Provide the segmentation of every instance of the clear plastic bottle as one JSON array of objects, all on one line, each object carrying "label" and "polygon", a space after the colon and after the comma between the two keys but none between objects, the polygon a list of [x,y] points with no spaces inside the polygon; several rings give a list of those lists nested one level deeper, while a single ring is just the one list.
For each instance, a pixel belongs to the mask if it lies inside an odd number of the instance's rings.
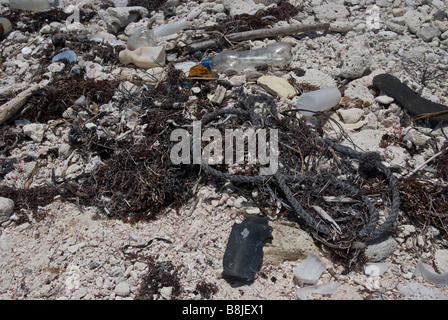
[{"label": "clear plastic bottle", "polygon": [[180,19],[180,20],[166,24],[163,24],[153,29],[155,38],[156,37],[162,37],[176,33],[184,29],[188,28],[188,22],[186,18],[184,18]]},{"label": "clear plastic bottle", "polygon": [[0,18],[0,38],[7,35],[8,34],[12,31],[12,25],[10,21],[8,19],[4,18]]},{"label": "clear plastic bottle", "polygon": [[156,45],[155,37],[154,35],[154,31],[151,29],[146,28],[148,27],[143,27],[138,29],[128,38],[127,43],[127,49],[131,51],[133,51],[141,47],[154,46]]},{"label": "clear plastic bottle", "polygon": [[156,46],[157,44],[156,38],[166,36],[180,31],[188,27],[188,21],[184,18],[178,21],[166,24],[163,24],[153,29],[150,29],[146,27],[140,28],[133,33],[128,39],[127,44],[127,49],[133,51],[141,47],[150,46]]},{"label": "clear plastic bottle", "polygon": [[250,50],[241,52],[237,52],[233,50],[227,50],[220,53],[211,59],[211,68],[217,71],[233,70],[237,71],[241,71],[247,68],[266,65],[285,65],[290,63],[292,60],[291,44],[284,42],[279,42],[263,48]]},{"label": "clear plastic bottle", "polygon": [[36,11],[43,11],[58,7],[59,5],[59,0],[9,0],[10,7],[18,9]]},{"label": "clear plastic bottle", "polygon": [[[327,87],[314,91],[305,93],[301,95],[298,99],[296,104],[298,109],[305,109],[303,110],[305,111],[300,110],[298,111],[305,116],[311,116],[320,111],[324,111],[329,109],[335,106],[340,102],[341,98],[341,94],[338,88],[334,87]],[[305,110],[311,110],[306,112]]]}]

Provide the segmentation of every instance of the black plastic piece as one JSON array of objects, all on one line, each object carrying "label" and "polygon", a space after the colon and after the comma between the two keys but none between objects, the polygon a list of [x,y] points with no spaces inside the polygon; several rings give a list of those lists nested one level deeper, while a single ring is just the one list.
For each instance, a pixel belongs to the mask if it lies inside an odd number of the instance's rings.
[{"label": "black plastic piece", "polygon": [[222,275],[224,279],[248,282],[253,281],[261,261],[263,252],[262,250],[264,241],[272,235],[272,227],[268,225],[268,221],[267,217],[247,217],[241,224],[235,223],[232,228],[227,245],[223,260],[223,270]]},{"label": "black plastic piece", "polygon": [[[432,113],[448,111],[448,107],[444,105],[432,102],[432,101],[425,99],[420,96],[397,78],[389,74],[381,74],[373,77],[373,85],[377,88],[384,91],[389,96],[393,98],[401,106],[407,110],[412,114],[417,116]],[[448,121],[448,113],[441,113],[441,114],[429,117],[433,121]]]}]

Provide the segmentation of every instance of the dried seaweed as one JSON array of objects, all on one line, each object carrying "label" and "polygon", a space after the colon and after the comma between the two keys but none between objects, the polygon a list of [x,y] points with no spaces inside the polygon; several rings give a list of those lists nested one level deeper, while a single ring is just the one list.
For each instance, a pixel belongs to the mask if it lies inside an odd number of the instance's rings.
[{"label": "dried seaweed", "polygon": [[170,131],[166,129],[166,119],[172,119],[179,124],[184,122],[179,113],[175,111],[170,112],[159,109],[151,113],[151,117],[147,127],[145,137],[137,140],[133,138],[119,140],[97,135],[96,131],[82,127],[75,127],[70,130],[69,136],[71,144],[84,154],[87,158],[93,155],[100,155],[105,164],[95,170],[85,179],[81,180],[76,183],[70,182],[64,185],[72,195],[79,197],[80,203],[97,206],[110,216],[132,222],[152,219],[169,207],[177,209],[192,197],[192,187],[197,179],[198,171],[188,166],[179,166],[173,165],[169,158],[172,145],[170,138]]},{"label": "dried seaweed", "polygon": [[160,289],[164,287],[172,287],[171,298],[174,299],[180,295],[183,290],[180,283],[178,273],[176,269],[171,262],[162,262],[158,261],[153,258],[149,258],[146,262],[148,265],[148,271],[143,277],[142,282],[135,297],[136,300],[152,300],[160,298]]},{"label": "dried seaweed", "polygon": [[434,166],[436,170],[435,178],[436,177],[448,182],[448,148],[446,147],[445,147],[442,154],[434,161]]},{"label": "dried seaweed", "polygon": [[20,21],[23,23],[22,31],[30,32],[31,33],[39,31],[44,25],[55,21],[58,22],[65,22],[71,14],[65,12],[61,9],[56,8],[48,11],[36,12],[26,11],[18,9],[11,9],[10,13],[4,16],[7,18],[15,25]]},{"label": "dried seaweed", "polygon": [[23,189],[4,186],[0,186],[0,194],[4,197],[14,200],[14,211],[18,218],[16,222],[18,224],[29,221],[28,214],[31,214],[36,221],[40,221],[46,217],[43,211],[37,210],[41,207],[44,207],[50,204],[54,201],[54,197],[58,195],[55,189],[49,186],[40,186],[27,189]]},{"label": "dried seaweed", "polygon": [[203,280],[200,280],[196,285],[196,291],[202,295],[200,296],[204,299],[209,299],[215,294],[218,292],[218,288],[216,284],[214,283],[207,282]]},{"label": "dried seaweed", "polygon": [[220,22],[218,26],[207,27],[205,31],[217,31],[223,34],[248,31],[264,28],[272,25],[278,21],[288,21],[299,13],[299,9],[291,4],[287,1],[282,1],[276,5],[278,6],[271,7],[265,10],[258,10],[254,15],[244,14],[236,15],[233,17],[229,16],[225,21]]},{"label": "dried seaweed", "polygon": [[411,218],[422,228],[434,227],[438,229],[444,239],[448,239],[448,187],[439,185],[423,180],[415,178],[406,178],[402,183],[400,187],[401,207],[404,213]]},{"label": "dried seaweed", "polygon": [[48,86],[37,94],[30,98],[25,106],[20,118],[38,122],[46,122],[49,120],[60,119],[67,108],[72,106],[75,101],[83,94],[90,102],[94,102],[100,105],[109,102],[114,94],[119,82],[112,80],[101,80],[89,79],[82,81],[77,77],[72,77],[66,78],[62,77],[56,80],[53,84]]}]

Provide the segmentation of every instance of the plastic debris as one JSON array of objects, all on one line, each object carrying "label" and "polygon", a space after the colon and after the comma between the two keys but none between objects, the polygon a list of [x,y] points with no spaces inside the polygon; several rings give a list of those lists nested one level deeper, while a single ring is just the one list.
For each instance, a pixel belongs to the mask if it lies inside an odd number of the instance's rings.
[{"label": "plastic debris", "polygon": [[45,11],[59,6],[59,1],[57,0],[9,0],[10,7],[18,9],[36,11]]},{"label": "plastic debris", "polygon": [[12,25],[10,21],[8,19],[4,18],[0,18],[0,38],[9,34],[12,30]]},{"label": "plastic debris", "polygon": [[147,47],[156,46],[154,31],[145,27],[137,29],[128,39],[127,42],[127,49],[131,51],[133,51],[141,47]]},{"label": "plastic debris", "polygon": [[154,35],[156,37],[162,37],[170,35],[178,32],[184,29],[188,28],[188,22],[186,18],[185,18],[180,19],[180,20],[166,24],[163,24],[153,29]]},{"label": "plastic debris", "polygon": [[191,68],[189,72],[189,77],[211,78],[213,78],[213,77],[209,71],[210,70],[206,67],[202,65],[196,65]]},{"label": "plastic debris", "polygon": [[285,79],[280,77],[274,76],[263,76],[257,79],[257,83],[261,86],[272,95],[277,96],[281,98],[293,98],[297,93],[294,87]]},{"label": "plastic debris", "polygon": [[297,108],[301,110],[298,111],[305,116],[311,116],[320,111],[324,111],[329,109],[335,106],[340,102],[341,98],[341,94],[338,88],[334,87],[327,87],[314,91],[305,93],[300,96],[297,101]]},{"label": "plastic debris", "polygon": [[312,294],[319,294],[326,295],[333,294],[339,288],[340,284],[341,283],[335,282],[328,282],[330,283],[326,283],[318,285],[307,286],[300,288],[296,291],[296,296],[301,300],[307,300],[309,295]]},{"label": "plastic debris", "polygon": [[263,251],[262,250],[263,243],[267,238],[271,237],[272,227],[268,225],[268,219],[265,217],[247,217],[241,224],[235,223],[232,228],[224,255],[223,262],[223,270],[222,274],[223,278],[248,282],[253,280],[261,261]]},{"label": "plastic debris", "polygon": [[368,264],[364,265],[364,273],[369,276],[382,276],[387,270],[391,264],[392,263],[366,263]]},{"label": "plastic debris", "polygon": [[127,45],[127,49],[133,51],[141,47],[152,46],[157,46],[156,38],[166,36],[177,32],[189,26],[186,19],[182,19],[175,22],[161,25],[153,29],[151,29],[144,27],[138,29],[128,38]]},{"label": "plastic debris", "polygon": [[64,59],[70,62],[75,62],[77,58],[77,56],[75,52],[71,50],[66,50],[68,51],[64,51],[56,55],[52,58],[52,63],[57,62]]},{"label": "plastic debris", "polygon": [[299,284],[302,285],[305,283],[315,285],[318,281],[322,273],[326,268],[325,264],[321,260],[317,255],[310,253],[305,260],[304,260],[294,269],[293,273],[295,277],[299,280]]},{"label": "plastic debris", "polygon": [[133,51],[126,49],[119,53],[119,59],[121,63],[127,65],[131,63],[140,68],[147,69],[165,65],[166,55],[164,47],[160,46],[149,47],[141,47]]},{"label": "plastic debris", "polygon": [[432,300],[436,299],[443,300],[448,300],[448,297],[439,290],[435,289],[431,289],[423,285],[424,284],[410,282],[406,282],[403,286],[401,283],[397,285],[397,289],[398,293],[404,295],[406,299],[415,300]]},{"label": "plastic debris", "polygon": [[23,56],[23,57],[27,59],[31,57],[33,50],[29,47],[24,47],[21,51],[21,52]]},{"label": "plastic debris", "polygon": [[215,93],[211,95],[208,95],[208,97],[213,104],[220,105],[223,101],[225,97],[227,91],[223,86],[219,85],[216,89]]},{"label": "plastic debris", "polygon": [[284,42],[279,42],[263,48],[239,52],[232,50],[227,50],[220,53],[210,60],[212,69],[219,71],[233,70],[238,71],[253,67],[267,65],[276,66],[289,64],[292,60],[291,44]]},{"label": "plastic debris", "polygon": [[412,114],[418,117],[425,118],[429,118],[434,121],[448,120],[448,107],[444,105],[430,101],[420,96],[405,84],[403,83],[397,78],[389,74],[381,74],[373,77],[373,85],[377,88],[385,92],[389,96],[393,98],[398,104],[407,110]]},{"label": "plastic debris", "polygon": [[415,275],[422,275],[425,280],[433,284],[438,287],[443,287],[447,285],[448,283],[448,273],[440,274],[435,271],[432,266],[422,262],[419,260],[415,271]]},{"label": "plastic debris", "polygon": [[94,33],[89,35],[88,38],[90,41],[93,41],[101,43],[106,43],[112,46],[124,46],[125,44],[126,43],[121,40],[117,39],[115,35],[105,32],[102,32],[98,33]]}]

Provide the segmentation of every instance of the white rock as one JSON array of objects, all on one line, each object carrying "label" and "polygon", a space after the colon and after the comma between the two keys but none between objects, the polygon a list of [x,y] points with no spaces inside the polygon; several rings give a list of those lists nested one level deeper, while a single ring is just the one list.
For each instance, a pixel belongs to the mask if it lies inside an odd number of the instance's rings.
[{"label": "white rock", "polygon": [[373,262],[380,262],[388,257],[397,249],[398,245],[394,238],[390,237],[385,238],[387,239],[377,239],[371,243],[368,243],[365,252],[366,257]]},{"label": "white rock", "polygon": [[391,104],[394,100],[393,98],[385,95],[380,95],[382,96],[377,96],[375,99],[375,101],[381,104],[387,105]]},{"label": "white rock", "polygon": [[330,31],[335,32],[343,32],[341,33],[347,32],[353,29],[354,27],[353,23],[349,21],[343,20],[337,20],[334,22],[330,23]]},{"label": "white rock", "polygon": [[363,76],[364,73],[370,68],[371,62],[371,55],[368,50],[364,45],[361,38],[359,42],[349,47],[349,49],[345,52],[343,60],[344,64],[340,72],[340,76],[351,79],[355,79]]},{"label": "white rock", "polygon": [[251,0],[223,0],[222,3],[227,10],[229,10],[230,15],[233,17],[236,15],[243,14],[247,14],[256,9],[256,4]]},{"label": "white rock", "polygon": [[433,21],[433,26],[439,29],[442,33],[448,31],[448,21],[440,21],[437,20]]},{"label": "white rock", "polygon": [[349,98],[352,99],[358,99],[364,102],[370,102],[370,103],[374,100],[374,96],[373,95],[370,91],[368,85],[365,80],[366,79],[361,78],[350,82],[347,87],[347,88],[344,93],[344,96]]},{"label": "white rock", "polygon": [[262,76],[257,80],[258,84],[264,88],[267,91],[273,95],[278,96],[282,98],[292,98],[297,94],[294,88],[286,79],[274,76]]},{"label": "white rock", "polygon": [[49,34],[51,31],[51,26],[47,24],[43,26],[42,27],[39,32],[42,34]]},{"label": "white rock", "polygon": [[315,245],[313,240],[309,233],[299,228],[283,224],[273,222],[269,222],[269,225],[273,228],[272,235],[272,242],[266,243],[263,247],[263,265],[267,266],[269,265],[276,266],[286,261],[294,261],[306,258],[310,253],[319,254],[319,248]]},{"label": "white rock", "polygon": [[411,128],[405,135],[402,140],[406,142],[409,141],[413,144],[418,147],[421,147],[426,146],[431,139],[430,137],[424,134],[419,132],[415,129]]},{"label": "white rock", "polygon": [[148,11],[146,8],[139,6],[135,6],[131,7],[118,7],[116,8],[110,7],[106,10],[102,9],[98,10],[98,15],[106,24],[108,33],[117,34],[119,30],[126,27],[130,23],[138,19],[138,15],[140,18],[144,18],[148,16]]},{"label": "white rock", "polygon": [[171,300],[172,290],[173,292],[173,287],[163,287],[159,289],[159,292],[162,297],[167,300]]},{"label": "white rock", "polygon": [[11,250],[12,248],[12,244],[10,236],[3,232],[0,236],[0,251],[6,252]]},{"label": "white rock", "polygon": [[3,197],[0,197],[0,223],[2,223],[8,220],[13,213],[14,205],[14,201],[11,199]]},{"label": "white rock", "polygon": [[47,128],[47,124],[41,124],[31,123],[33,124],[28,124],[23,127],[23,130],[24,134],[31,138],[32,140],[36,142],[40,142],[43,140],[44,134]]},{"label": "white rock", "polygon": [[434,263],[436,268],[439,273],[448,273],[448,249],[440,249],[436,251],[434,255]]},{"label": "white rock", "polygon": [[302,76],[298,76],[293,72],[289,73],[294,79],[297,84],[305,84],[318,87],[319,88],[321,88],[337,86],[336,82],[332,77],[325,73],[319,70],[315,69],[307,69],[304,75]]},{"label": "white rock", "polygon": [[[358,132],[350,133],[350,137],[357,146],[362,149],[366,151],[378,151],[378,147],[384,133],[378,130],[369,129],[365,129]],[[347,142],[343,142],[344,145],[352,145]]]},{"label": "white rock", "polygon": [[47,68],[50,72],[54,73],[58,73],[62,71],[65,67],[65,64],[61,62],[53,62],[55,63],[51,63]]},{"label": "white rock", "polygon": [[58,156],[64,159],[65,159],[71,154],[72,150],[72,149],[71,145],[67,143],[64,143],[59,147],[58,152]]},{"label": "white rock", "polygon": [[415,227],[412,225],[404,225],[400,226],[401,231],[400,236],[403,237],[407,237],[415,233],[416,231]]},{"label": "white rock", "polygon": [[438,29],[434,27],[428,27],[423,27],[415,34],[419,37],[424,41],[427,42],[429,42],[433,40],[433,38],[436,38],[440,36],[441,35],[441,31]]},{"label": "white rock", "polygon": [[444,40],[448,39],[448,31],[445,31],[441,36],[442,39]]},{"label": "white rock", "polygon": [[403,17],[406,25],[411,33],[412,33],[416,34],[420,29],[425,20],[425,16],[421,13],[418,11],[414,10],[410,10],[405,13]]},{"label": "white rock", "polygon": [[261,210],[257,207],[250,207],[252,208],[248,208],[245,210],[247,214],[254,215],[260,214],[261,212]]},{"label": "white rock", "polygon": [[395,23],[391,21],[387,21],[386,24],[387,29],[401,35],[406,31],[406,26]]},{"label": "white rock", "polygon": [[359,108],[352,108],[350,109],[338,109],[337,112],[345,124],[353,124],[358,122],[365,113],[365,111]]},{"label": "white rock", "polygon": [[349,12],[345,6],[341,4],[330,3],[328,4],[324,4],[313,8],[314,13],[316,14],[317,18],[321,19],[331,20],[335,20],[339,18],[344,18],[348,16]]},{"label": "white rock", "polygon": [[124,297],[129,296],[130,292],[130,287],[128,283],[126,282],[121,282],[115,287],[114,292],[115,294],[119,296]]}]

